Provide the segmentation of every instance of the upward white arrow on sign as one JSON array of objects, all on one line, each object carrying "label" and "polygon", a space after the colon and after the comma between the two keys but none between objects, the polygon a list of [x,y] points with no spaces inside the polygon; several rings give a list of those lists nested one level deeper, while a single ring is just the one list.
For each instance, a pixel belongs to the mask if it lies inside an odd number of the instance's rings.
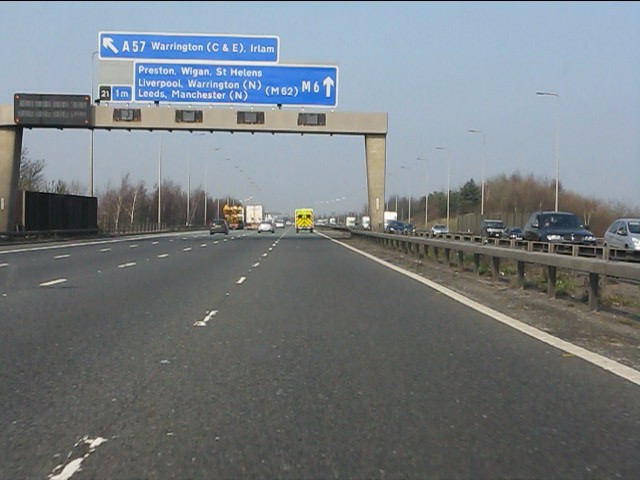
[{"label": "upward white arrow on sign", "polygon": [[102,41],[102,44],[103,48],[107,48],[109,49],[114,53],[118,55],[119,51],[115,46],[111,37],[104,37]]},{"label": "upward white arrow on sign", "polygon": [[325,87],[326,97],[330,97],[331,95],[331,89],[334,85],[334,81],[331,77],[327,76],[323,81],[323,86]]}]

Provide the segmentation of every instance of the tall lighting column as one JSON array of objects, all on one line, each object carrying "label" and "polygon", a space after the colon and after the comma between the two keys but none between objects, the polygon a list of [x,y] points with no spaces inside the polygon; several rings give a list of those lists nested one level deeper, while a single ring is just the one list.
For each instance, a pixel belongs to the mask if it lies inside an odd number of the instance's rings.
[{"label": "tall lighting column", "polygon": [[[206,227],[207,223],[207,206],[208,200],[207,196],[208,172],[208,160],[205,156],[205,174],[204,195],[204,224]],[[215,149],[214,147],[214,153],[220,150],[220,147],[216,147]]]},{"label": "tall lighting column", "polygon": [[401,169],[406,169],[409,173],[410,186],[409,191],[408,213],[408,223],[411,223],[411,212],[412,192],[412,185],[411,170],[409,166],[403,165],[402,164]]},{"label": "tall lighting column", "polygon": [[[92,127],[90,130],[90,143],[89,148],[90,152],[89,163],[89,196],[92,197],[94,196],[94,130]],[[97,51],[92,52],[91,67],[91,104],[94,100],[94,61],[95,57],[99,52]]]},{"label": "tall lighting column", "polygon": [[451,155],[449,150],[445,147],[436,147],[436,150],[445,150],[447,154],[447,230],[449,230],[450,210],[450,159]]},{"label": "tall lighting column", "polygon": [[557,110],[556,112],[557,116],[556,127],[556,168],[555,191],[555,211],[558,211],[559,207],[559,201],[558,203],[559,193],[559,129],[559,95],[555,93],[549,92],[536,92],[536,95],[543,96],[552,96],[557,98],[556,106]]},{"label": "tall lighting column", "polygon": [[475,133],[482,134],[483,147],[481,165],[481,218],[484,219],[484,203],[485,181],[485,175],[486,153],[486,136],[482,131],[471,129],[468,130],[469,133]]},{"label": "tall lighting column", "polygon": [[161,222],[161,192],[162,170],[161,166],[162,164],[162,132],[160,132],[159,141],[159,146],[158,169],[158,210],[157,215],[158,229],[160,228]]},{"label": "tall lighting column", "polygon": [[428,225],[428,198],[429,194],[428,183],[428,158],[418,157],[415,159],[418,161],[424,161],[427,165],[426,172],[427,172],[426,176],[425,189],[425,229],[427,229]]}]

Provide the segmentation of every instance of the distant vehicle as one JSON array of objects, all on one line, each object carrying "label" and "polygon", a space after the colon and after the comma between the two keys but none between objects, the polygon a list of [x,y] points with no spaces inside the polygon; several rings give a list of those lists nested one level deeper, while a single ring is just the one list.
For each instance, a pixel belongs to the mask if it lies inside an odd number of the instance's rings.
[{"label": "distant vehicle", "polygon": [[448,234],[449,232],[447,226],[443,224],[433,224],[430,230],[432,235],[436,235]]},{"label": "distant vehicle", "polygon": [[267,232],[275,233],[275,226],[273,222],[269,220],[265,220],[261,222],[260,223],[258,227],[258,233]]},{"label": "distant vehicle", "polygon": [[416,228],[414,224],[410,223],[405,223],[404,232],[402,232],[408,235],[415,235],[416,233]]},{"label": "distant vehicle", "polygon": [[523,230],[523,239],[530,241],[591,245],[596,246],[596,236],[580,220],[576,214],[568,212],[544,211],[539,211],[531,214],[529,219]]},{"label": "distant vehicle", "polygon": [[494,220],[486,219],[482,221],[481,228],[481,236],[491,238],[501,238],[505,227],[502,220]]},{"label": "distant vehicle", "polygon": [[337,221],[335,217],[330,217],[329,220],[329,225],[336,225],[337,223]]},{"label": "distant vehicle", "polygon": [[217,233],[222,233],[228,235],[229,233],[229,225],[225,219],[215,219],[211,221],[209,228],[210,235]]},{"label": "distant vehicle", "polygon": [[509,239],[522,240],[523,238],[523,229],[519,227],[507,227],[503,230],[502,234],[502,238],[505,239]]},{"label": "distant vehicle", "polygon": [[395,211],[384,211],[383,216],[383,227],[386,232],[386,230],[389,222],[393,220],[393,221],[397,221],[397,212]]},{"label": "distant vehicle", "polygon": [[223,208],[224,217],[228,224],[230,229],[244,229],[244,207],[237,205],[230,205],[226,204]]},{"label": "distant vehicle", "polygon": [[371,220],[370,216],[363,216],[361,222],[362,228],[365,230],[371,230]]},{"label": "distant vehicle", "polygon": [[260,222],[264,220],[264,210],[263,205],[247,205],[245,208],[245,228],[250,229],[257,229],[260,223]]},{"label": "distant vehicle", "polygon": [[640,251],[640,218],[621,218],[614,221],[607,229],[604,235],[604,244],[606,247],[623,249],[634,251]]},{"label": "distant vehicle", "polygon": [[347,216],[345,222],[346,227],[349,228],[354,228],[356,225],[356,217],[354,216]]},{"label": "distant vehicle", "polygon": [[404,234],[408,233],[412,226],[411,224],[407,224],[401,221],[395,220],[391,220],[387,223],[387,227],[384,229],[385,233],[398,234]]},{"label": "distant vehicle", "polygon": [[295,209],[295,220],[296,234],[301,230],[309,231],[309,232],[313,233],[314,226],[313,209],[309,208],[304,208],[300,209]]},{"label": "distant vehicle", "polygon": [[275,228],[285,228],[285,219],[281,217],[277,217],[274,222]]}]

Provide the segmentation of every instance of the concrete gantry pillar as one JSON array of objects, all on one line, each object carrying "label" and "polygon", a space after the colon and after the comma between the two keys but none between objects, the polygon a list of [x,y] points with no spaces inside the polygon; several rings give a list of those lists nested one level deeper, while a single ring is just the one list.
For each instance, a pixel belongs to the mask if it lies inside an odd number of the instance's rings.
[{"label": "concrete gantry pillar", "polygon": [[371,226],[373,231],[383,232],[384,227],[385,189],[386,165],[386,135],[365,135],[365,143],[367,178],[369,216],[371,217]]},{"label": "concrete gantry pillar", "polygon": [[15,231],[18,223],[18,187],[20,171],[20,165],[23,131],[23,127],[0,127],[0,232],[10,232]]}]

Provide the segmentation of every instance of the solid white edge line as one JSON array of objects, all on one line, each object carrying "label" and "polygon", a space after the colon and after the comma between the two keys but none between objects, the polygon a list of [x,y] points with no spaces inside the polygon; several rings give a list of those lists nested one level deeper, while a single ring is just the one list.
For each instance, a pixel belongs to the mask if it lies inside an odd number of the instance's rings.
[{"label": "solid white edge line", "polygon": [[372,255],[363,251],[322,234],[321,235],[335,243],[362,255],[376,262],[413,279],[473,309],[534,338],[547,344],[571,354],[640,386],[640,371],[632,368],[559,338],[476,302],[443,286]]},{"label": "solid white edge line", "polygon": [[[57,249],[92,246],[120,243],[135,241],[146,240],[153,238],[158,238],[157,234],[153,235],[147,235],[106,240],[88,241],[79,243],[61,244],[41,246],[37,246],[21,248],[5,250],[0,250],[0,255],[15,253],[19,253]],[[166,233],[160,235],[161,238],[165,238],[178,235],[178,233]],[[174,241],[172,238],[168,241]],[[158,244],[157,240],[154,244]]]}]

